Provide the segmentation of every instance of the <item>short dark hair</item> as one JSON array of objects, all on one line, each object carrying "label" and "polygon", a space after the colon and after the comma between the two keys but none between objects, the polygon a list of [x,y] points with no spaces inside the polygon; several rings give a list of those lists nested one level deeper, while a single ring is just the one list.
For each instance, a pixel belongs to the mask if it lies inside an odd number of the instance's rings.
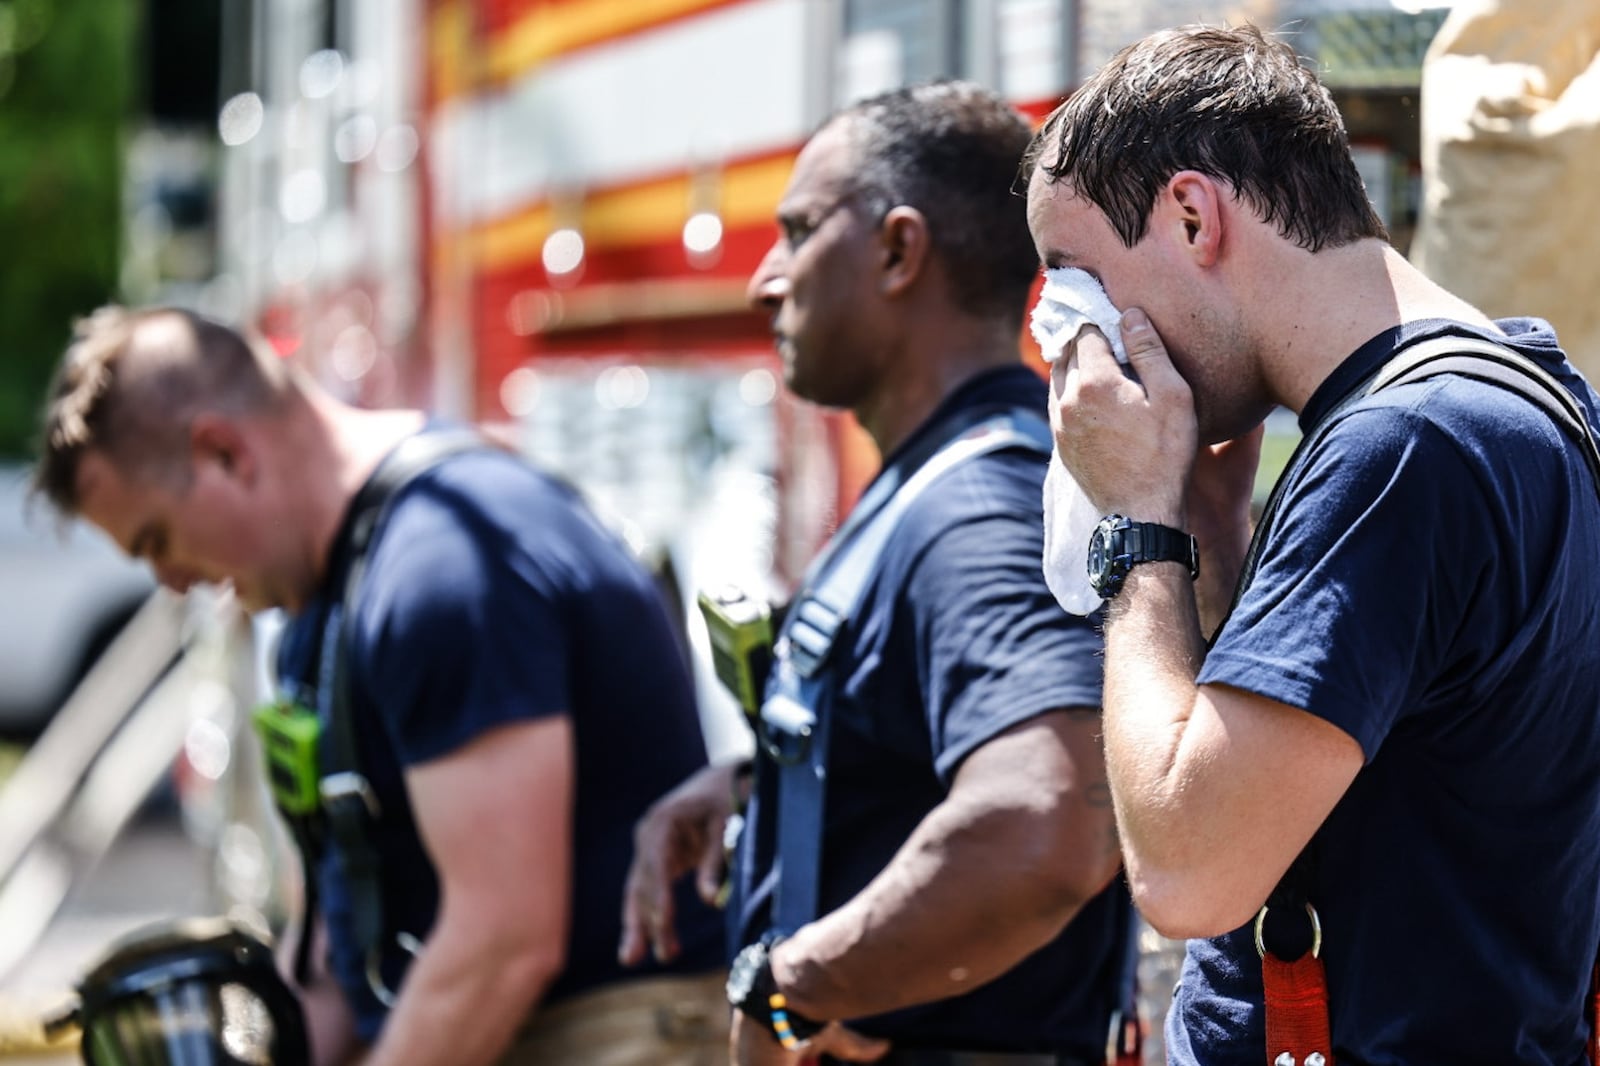
[{"label": "short dark hair", "polygon": [[1192,169],[1226,182],[1285,237],[1311,252],[1368,238],[1388,239],[1350,154],[1346,127],[1329,91],[1289,46],[1249,24],[1234,28],[1191,26],[1157,32],[1123,49],[1048,117],[1034,138],[1024,160],[1024,180],[1036,169],[1099,207],[1125,244],[1131,247],[1143,237],[1158,193],[1176,172]]},{"label": "short dark hair", "polygon": [[859,101],[837,113],[828,123],[847,122],[856,165],[851,191],[868,211],[881,218],[897,205],[915,208],[927,219],[932,247],[944,265],[955,302],[964,310],[978,315],[1022,314],[1039,262],[1026,222],[1026,202],[1014,192],[1014,175],[1031,138],[1028,123],[999,94],[971,83],[945,80],[897,89]]},{"label": "short dark hair", "polygon": [[[186,452],[189,427],[195,415],[206,410],[242,413],[274,407],[290,388],[289,370],[233,329],[186,310],[171,308],[135,310],[109,305],[74,323],[74,335],[54,375],[42,419],[39,461],[33,475],[33,489],[64,515],[76,514],[80,506],[77,482],[80,459],[92,449],[105,454],[118,469],[135,476],[187,484],[187,467],[176,461]],[[146,326],[158,326],[164,318],[174,326],[176,343],[150,344],[135,339]]]}]

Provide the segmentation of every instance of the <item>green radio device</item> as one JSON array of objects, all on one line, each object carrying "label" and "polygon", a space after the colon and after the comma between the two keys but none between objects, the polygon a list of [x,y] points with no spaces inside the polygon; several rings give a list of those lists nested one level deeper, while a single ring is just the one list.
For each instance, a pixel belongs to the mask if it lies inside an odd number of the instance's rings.
[{"label": "green radio device", "polygon": [[705,621],[709,637],[714,671],[719,680],[733,695],[746,715],[753,719],[759,714],[772,658],[773,636],[771,610],[766,603],[752,599],[737,587],[727,586],[714,593],[699,592],[698,604]]},{"label": "green radio device", "polygon": [[320,808],[318,744],[323,725],[315,712],[294,702],[280,699],[259,705],[252,713],[253,724],[262,743],[271,791],[282,810],[291,817],[309,818]]}]

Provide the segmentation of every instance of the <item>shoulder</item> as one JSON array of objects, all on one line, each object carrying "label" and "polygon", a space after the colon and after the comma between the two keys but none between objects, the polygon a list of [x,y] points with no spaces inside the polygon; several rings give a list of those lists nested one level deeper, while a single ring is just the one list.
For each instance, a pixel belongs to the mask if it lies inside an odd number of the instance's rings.
[{"label": "shoulder", "polygon": [[376,533],[358,599],[359,611],[370,627],[403,633],[417,626],[430,631],[454,624],[484,625],[487,616],[525,595],[555,603],[575,593],[616,548],[569,488],[514,456],[487,448],[451,457],[412,480],[398,491]]},{"label": "shoulder", "polygon": [[899,550],[918,556],[955,528],[978,523],[1021,531],[1036,530],[1042,544],[1042,491],[1048,456],[1014,445],[973,457],[942,473],[908,508],[897,538]]},{"label": "shoulder", "polygon": [[615,563],[627,552],[624,544],[598,521],[573,487],[516,456],[491,448],[451,457],[405,486],[397,495],[377,535],[373,550],[375,572],[386,574],[446,575],[462,570],[541,567],[581,571]]},{"label": "shoulder", "polygon": [[1495,496],[1506,481],[1514,479],[1534,482],[1555,477],[1564,464],[1565,437],[1554,420],[1536,405],[1504,387],[1456,374],[1447,374],[1389,388],[1360,400],[1336,419],[1308,459],[1308,469],[1342,473],[1345,483],[1415,481],[1414,489],[1430,496],[1472,489]]}]

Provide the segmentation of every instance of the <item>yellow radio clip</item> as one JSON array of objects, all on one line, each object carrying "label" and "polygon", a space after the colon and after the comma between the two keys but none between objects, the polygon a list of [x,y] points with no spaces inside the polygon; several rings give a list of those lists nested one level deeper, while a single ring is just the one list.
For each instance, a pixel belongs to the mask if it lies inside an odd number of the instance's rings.
[{"label": "yellow radio clip", "polygon": [[773,639],[771,609],[766,603],[751,598],[736,586],[726,586],[713,593],[699,592],[697,599],[708,630],[714,671],[719,680],[733,695],[747,716],[754,718],[759,714],[767,677],[771,667]]}]

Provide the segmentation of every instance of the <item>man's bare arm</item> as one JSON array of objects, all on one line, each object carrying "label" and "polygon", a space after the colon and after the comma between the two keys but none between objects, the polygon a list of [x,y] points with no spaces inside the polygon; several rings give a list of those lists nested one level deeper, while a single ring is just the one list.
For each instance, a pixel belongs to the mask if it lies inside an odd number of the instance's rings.
[{"label": "man's bare arm", "polygon": [[441,902],[436,924],[401,988],[399,1000],[365,1066],[451,1062],[452,1066],[486,1066],[496,1060],[564,965],[570,910],[574,761],[571,722],[562,716],[498,727],[450,755],[407,771],[407,784],[421,835],[440,876]]},{"label": "man's bare arm", "polygon": [[1002,974],[1055,937],[1085,903],[1108,884],[1120,864],[1099,739],[1100,717],[1094,709],[1055,710],[1011,728],[974,751],[961,765],[947,799],[928,814],[884,870],[852,902],[801,929],[773,952],[773,973],[795,1010],[817,1020],[858,1017],[965,993]]},{"label": "man's bare arm", "polygon": [[[1108,611],[1105,680],[1105,738],[1108,769],[1134,901],[1154,927],[1172,937],[1210,936],[1230,931],[1248,920],[1338,801],[1365,761],[1359,745],[1346,732],[1304,711],[1235,688],[1195,685],[1204,648],[1195,590],[1184,567],[1168,562],[1136,566]],[[1102,509],[1183,528],[1188,520],[1184,504],[1198,495],[1190,474],[1205,477],[1204,463],[1190,464],[1198,439],[1192,396],[1144,314],[1132,310],[1124,317],[1124,339],[1137,380],[1124,377],[1103,337],[1081,335],[1053,397],[1052,418],[1058,451],[1073,475]],[[1231,486],[1202,486],[1215,499],[1238,498],[1244,486],[1242,477]]]},{"label": "man's bare arm", "polygon": [[1179,938],[1220,935],[1250,919],[1348,787],[1365,760],[1357,742],[1342,730],[1307,712],[1226,685],[1195,686],[1200,651],[1192,588],[1183,569],[1167,563],[1136,567],[1115,603],[1107,632],[1105,738],[1108,767],[1131,888],[1144,917],[1163,934]]}]

